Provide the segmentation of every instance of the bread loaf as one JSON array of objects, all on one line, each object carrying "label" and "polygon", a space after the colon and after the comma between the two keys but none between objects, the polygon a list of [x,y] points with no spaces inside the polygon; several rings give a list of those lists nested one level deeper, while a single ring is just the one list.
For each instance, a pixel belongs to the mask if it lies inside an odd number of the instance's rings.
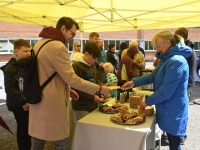
[{"label": "bread loaf", "polygon": [[143,113],[147,116],[153,115],[154,113],[154,107],[152,106],[148,106],[143,110],[138,107],[138,114],[142,114]]},{"label": "bread loaf", "polygon": [[138,107],[138,105],[140,101],[144,101],[145,99],[145,97],[143,96],[138,96],[132,95],[134,96],[130,96],[130,108],[132,108],[137,109]]}]

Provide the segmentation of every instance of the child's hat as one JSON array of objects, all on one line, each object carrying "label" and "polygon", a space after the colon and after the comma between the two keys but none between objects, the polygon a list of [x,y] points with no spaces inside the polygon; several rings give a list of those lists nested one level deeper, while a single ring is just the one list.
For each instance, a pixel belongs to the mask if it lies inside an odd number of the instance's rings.
[{"label": "child's hat", "polygon": [[111,85],[113,83],[118,82],[118,80],[115,74],[111,73],[108,73],[106,78],[107,80],[107,85]]}]

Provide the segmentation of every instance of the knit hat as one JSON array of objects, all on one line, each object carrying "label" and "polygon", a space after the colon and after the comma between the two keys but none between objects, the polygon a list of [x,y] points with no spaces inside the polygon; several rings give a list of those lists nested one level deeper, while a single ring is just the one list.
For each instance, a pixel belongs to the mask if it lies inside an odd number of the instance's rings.
[{"label": "knit hat", "polygon": [[115,74],[112,73],[108,73],[106,78],[107,82],[107,85],[110,85],[116,82],[118,82],[118,80]]}]

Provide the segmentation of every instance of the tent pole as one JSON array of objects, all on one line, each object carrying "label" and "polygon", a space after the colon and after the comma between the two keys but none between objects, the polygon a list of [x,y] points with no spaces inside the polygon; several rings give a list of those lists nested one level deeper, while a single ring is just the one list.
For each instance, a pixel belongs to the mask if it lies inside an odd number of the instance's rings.
[{"label": "tent pole", "polygon": [[80,40],[81,48],[81,52],[83,52],[83,39],[82,41],[83,35],[83,22],[81,22],[83,21],[79,22],[79,26],[80,30],[79,28],[80,32]]},{"label": "tent pole", "polygon": [[83,40],[82,42],[83,35],[83,31],[80,32],[80,37],[81,49],[81,54],[83,51]]}]

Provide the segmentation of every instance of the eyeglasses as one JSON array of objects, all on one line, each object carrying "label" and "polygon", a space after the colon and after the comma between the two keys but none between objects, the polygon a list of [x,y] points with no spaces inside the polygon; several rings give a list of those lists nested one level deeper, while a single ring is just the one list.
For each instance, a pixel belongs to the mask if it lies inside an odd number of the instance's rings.
[{"label": "eyeglasses", "polygon": [[76,47],[81,47],[81,45],[76,45]]},{"label": "eyeglasses", "polygon": [[70,33],[71,31],[72,37],[75,37],[76,33],[74,32],[70,29],[69,28]]}]

